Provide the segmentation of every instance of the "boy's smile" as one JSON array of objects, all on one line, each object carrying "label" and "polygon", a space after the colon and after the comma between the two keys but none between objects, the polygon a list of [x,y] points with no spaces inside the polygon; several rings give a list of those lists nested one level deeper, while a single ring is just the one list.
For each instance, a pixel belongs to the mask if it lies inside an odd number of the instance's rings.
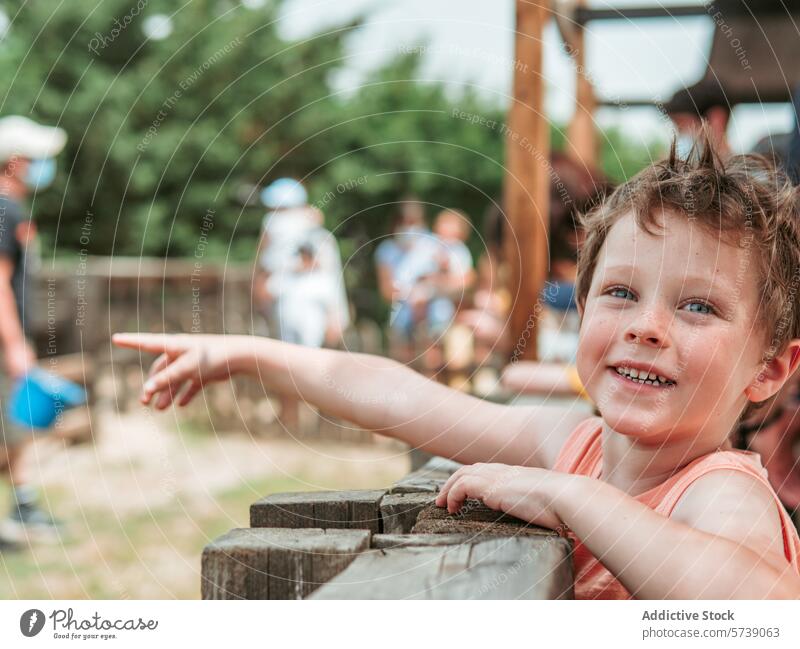
[{"label": "boy's smile", "polygon": [[763,331],[757,323],[757,267],[747,248],[731,246],[705,227],[691,222],[686,216],[662,212],[658,220],[665,230],[651,234],[638,227],[631,213],[619,219],[610,230],[600,252],[584,310],[578,354],[578,369],[587,391],[597,405],[607,425],[617,432],[654,444],[703,436],[723,442],[747,403],[746,391],[757,375],[765,347]]}]

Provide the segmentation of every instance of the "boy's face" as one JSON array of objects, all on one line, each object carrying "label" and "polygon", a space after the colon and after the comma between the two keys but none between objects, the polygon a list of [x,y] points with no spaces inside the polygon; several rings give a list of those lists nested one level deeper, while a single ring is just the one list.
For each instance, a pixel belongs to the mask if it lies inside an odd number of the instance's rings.
[{"label": "boy's face", "polygon": [[[745,392],[758,373],[765,346],[762,332],[755,318],[758,302],[755,263],[745,248],[732,247],[684,216],[667,213],[659,217],[666,230],[653,236],[638,228],[631,213],[613,225],[599,255],[584,310],[577,359],[579,375],[606,422],[613,430],[655,445],[670,440],[717,436],[721,444],[747,402]],[[659,376],[654,386],[630,377],[635,372],[640,377]]]}]

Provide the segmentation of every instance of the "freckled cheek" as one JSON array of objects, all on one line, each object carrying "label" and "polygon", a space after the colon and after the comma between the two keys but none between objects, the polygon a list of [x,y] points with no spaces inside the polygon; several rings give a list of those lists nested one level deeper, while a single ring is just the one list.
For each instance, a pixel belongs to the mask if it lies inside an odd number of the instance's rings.
[{"label": "freckled cheek", "polygon": [[736,349],[734,343],[718,344],[699,341],[683,350],[681,367],[684,380],[688,379],[696,385],[702,385],[702,389],[706,398],[711,398],[713,394],[724,392],[726,383],[730,378],[733,367],[731,360],[731,350]]},{"label": "freckled cheek", "polygon": [[607,352],[614,340],[615,332],[617,328],[617,321],[607,318],[595,318],[584,320],[580,334],[577,355],[577,367],[579,375],[584,382],[593,382],[603,376],[603,370],[606,362],[611,359],[606,358]]}]

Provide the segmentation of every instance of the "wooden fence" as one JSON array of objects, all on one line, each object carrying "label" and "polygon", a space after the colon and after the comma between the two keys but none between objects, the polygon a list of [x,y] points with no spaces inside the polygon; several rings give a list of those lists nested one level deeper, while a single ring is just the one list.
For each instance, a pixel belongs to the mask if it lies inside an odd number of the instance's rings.
[{"label": "wooden fence", "polygon": [[478,501],[468,500],[459,514],[451,515],[433,503],[439,489],[459,464],[436,458],[388,489],[273,494],[254,503],[250,510],[250,527],[232,530],[207,546],[202,555],[202,598],[209,599],[573,599],[573,574],[570,541],[552,531],[540,528],[490,509]]}]

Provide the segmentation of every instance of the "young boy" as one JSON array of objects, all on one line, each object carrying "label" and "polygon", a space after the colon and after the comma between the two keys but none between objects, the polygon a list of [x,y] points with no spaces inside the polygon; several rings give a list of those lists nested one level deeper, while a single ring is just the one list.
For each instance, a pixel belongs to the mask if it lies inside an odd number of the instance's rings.
[{"label": "young boy", "polygon": [[795,304],[800,274],[800,233],[798,197],[783,176],[758,157],[739,156],[722,163],[705,139],[686,161],[677,158],[673,147],[668,160],[652,165],[620,188],[585,220],[587,238],[581,254],[576,293],[583,317],[577,361],[581,380],[603,417],[586,419],[585,414],[549,406],[511,407],[481,401],[427,380],[403,366],[383,358],[300,347],[246,337],[208,337],[123,334],[114,337],[115,344],[160,353],[144,386],[143,401],[165,409],[175,397],[185,405],[205,383],[248,372],[278,393],[295,395],[356,424],[469,465],[456,472],[441,490],[436,503],[455,513],[466,498],[480,498],[489,506],[574,537],[577,598],[800,598],[800,540],[771,488],[757,455],[733,450],[728,437],[746,408],[772,398],[797,368],[800,357],[800,318]]}]

